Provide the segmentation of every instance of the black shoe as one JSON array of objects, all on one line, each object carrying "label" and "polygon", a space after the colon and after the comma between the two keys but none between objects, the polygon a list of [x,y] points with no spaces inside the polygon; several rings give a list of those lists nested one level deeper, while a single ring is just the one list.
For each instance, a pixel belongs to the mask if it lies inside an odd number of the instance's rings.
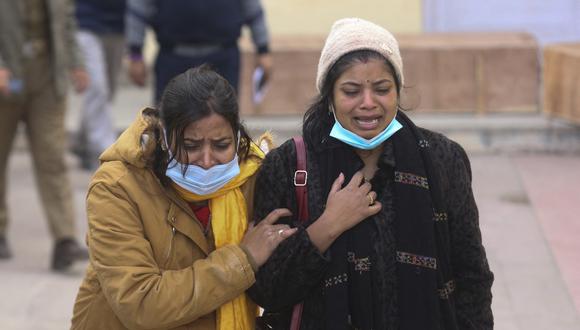
[{"label": "black shoe", "polygon": [[89,256],[87,250],[79,245],[76,240],[69,238],[65,238],[67,239],[62,239],[56,242],[54,247],[52,259],[52,269],[56,271],[62,271],[66,270],[72,266],[75,261],[87,260]]},{"label": "black shoe", "polygon": [[99,157],[93,157],[86,155],[86,156],[80,159],[80,168],[85,171],[94,172],[97,170],[100,164],[98,158]]},{"label": "black shoe", "polygon": [[78,134],[75,140],[69,150],[74,155],[78,158],[79,162],[79,169],[86,171],[93,172],[97,169],[99,165],[98,155],[99,154],[95,155],[89,151],[86,145],[86,138]]},{"label": "black shoe", "polygon": [[72,143],[69,148],[70,152],[80,159],[86,157],[87,153],[87,149],[85,145],[85,138],[80,136],[76,135],[73,142]]},{"label": "black shoe", "polygon": [[13,256],[12,255],[10,248],[6,239],[4,236],[0,236],[0,259],[9,259]]}]

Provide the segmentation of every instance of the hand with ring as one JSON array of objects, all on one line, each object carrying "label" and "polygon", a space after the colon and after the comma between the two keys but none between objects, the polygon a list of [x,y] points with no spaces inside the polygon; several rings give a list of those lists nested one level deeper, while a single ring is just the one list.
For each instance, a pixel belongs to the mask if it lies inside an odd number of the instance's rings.
[{"label": "hand with ring", "polygon": [[371,191],[368,195],[367,193],[367,197],[369,201],[369,206],[370,206],[374,205],[375,201],[375,199],[372,194],[372,193]]},{"label": "hand with ring", "polygon": [[379,212],[382,207],[380,202],[376,200],[377,196],[376,192],[372,190],[372,186],[370,182],[365,180],[363,174],[359,171],[354,174],[349,183],[342,187],[345,179],[343,174],[339,175],[331,187],[327,200],[326,207],[324,212],[325,218],[330,219],[331,231],[341,233],[351,228],[363,220]]},{"label": "hand with ring", "polygon": [[240,245],[242,245],[247,253],[249,253],[259,267],[264,264],[279,244],[287,238],[293,235],[297,230],[297,228],[291,228],[285,224],[274,224],[282,217],[291,216],[291,212],[287,209],[276,209],[271,212],[260,222],[256,225],[251,223]]}]

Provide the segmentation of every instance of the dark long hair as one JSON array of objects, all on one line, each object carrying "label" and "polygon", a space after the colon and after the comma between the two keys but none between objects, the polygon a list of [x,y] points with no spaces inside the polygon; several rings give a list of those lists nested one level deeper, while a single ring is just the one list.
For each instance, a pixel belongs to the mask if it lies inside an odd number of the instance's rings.
[{"label": "dark long hair", "polygon": [[251,139],[246,130],[240,121],[237,97],[234,89],[226,80],[206,65],[202,65],[188,70],[172,79],[165,88],[158,106],[157,115],[166,131],[167,144],[171,150],[171,159],[165,147],[163,132],[158,128],[156,133],[158,142],[152,160],[152,167],[157,177],[165,184],[169,182],[165,172],[170,161],[177,155],[187,155],[183,146],[184,134],[185,130],[191,123],[206,117],[214,113],[223,117],[230,125],[234,133],[235,140],[239,131],[240,136],[239,146],[237,151],[240,161],[245,160],[249,153]]},{"label": "dark long hair", "polygon": [[392,64],[384,57],[377,52],[370,50],[363,49],[354,51],[346,54],[338,59],[336,63],[330,68],[323,83],[320,91],[305,113],[303,120],[303,135],[305,140],[309,143],[316,145],[329,135],[331,129],[334,124],[335,120],[331,113],[329,113],[330,107],[333,101],[333,88],[336,81],[344,72],[356,63],[365,63],[372,59],[382,60],[390,71],[394,78],[399,96],[402,87],[399,82]]}]

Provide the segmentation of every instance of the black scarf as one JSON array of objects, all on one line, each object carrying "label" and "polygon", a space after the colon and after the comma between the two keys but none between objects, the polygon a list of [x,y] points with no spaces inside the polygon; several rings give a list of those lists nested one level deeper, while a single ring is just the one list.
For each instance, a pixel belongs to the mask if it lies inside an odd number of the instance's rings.
[{"label": "black scarf", "polygon": [[[438,176],[433,168],[427,141],[407,116],[400,112],[396,117],[404,127],[391,137],[394,148],[396,165],[394,171],[394,203],[396,218],[395,224],[397,269],[397,301],[399,330],[440,329],[439,324],[456,324],[449,298],[441,305],[440,300],[445,289],[450,285],[446,228],[442,229],[436,225],[436,219],[446,216]],[[373,255],[372,231],[378,229],[370,217],[341,235],[329,249],[331,264],[323,284],[326,304],[326,329],[376,329],[380,325],[374,324],[373,312],[377,310],[373,304],[373,285],[371,276]],[[327,194],[334,180],[341,172],[345,174],[345,185],[349,182],[353,174],[364,166],[352,148],[329,137],[328,147],[316,156],[321,168],[323,189]]]},{"label": "black scarf", "polygon": [[[329,250],[331,261],[328,273],[323,284],[326,304],[326,329],[351,329],[350,325],[363,329],[370,329],[372,325],[372,284],[370,270],[370,261],[372,250],[370,243],[370,233],[373,228],[372,220],[366,219],[356,226],[341,235],[332,245]],[[363,168],[363,163],[350,147],[336,143],[331,149],[327,149],[320,157],[323,178],[322,183],[324,191],[328,193],[332,184],[341,172],[345,175],[345,184],[349,182],[355,172]]]}]

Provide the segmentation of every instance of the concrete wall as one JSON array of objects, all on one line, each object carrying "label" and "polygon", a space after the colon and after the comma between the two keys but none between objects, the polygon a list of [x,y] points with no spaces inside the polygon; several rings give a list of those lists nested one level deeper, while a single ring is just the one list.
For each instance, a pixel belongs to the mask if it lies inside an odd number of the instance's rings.
[{"label": "concrete wall", "polygon": [[[299,0],[262,0],[266,13],[272,41],[271,46],[275,62],[275,72],[267,95],[263,103],[255,106],[251,99],[251,76],[254,68],[253,49],[246,29],[240,43],[243,50],[243,61],[240,85],[241,111],[246,114],[275,113],[283,114],[302,113],[315,94],[314,81],[319,54],[332,23],[339,18],[356,16],[375,22],[401,37],[401,45],[408,81],[413,87],[409,104],[431,111],[490,112],[526,111],[531,112],[538,110],[538,48],[532,38],[521,38],[509,33],[492,37],[470,33],[462,36],[436,35],[423,34],[423,24],[431,24],[431,30],[455,30],[454,26],[475,22],[493,22],[489,25],[497,24],[495,30],[502,28],[498,22],[510,21],[500,14],[494,16],[482,9],[479,16],[477,8],[487,8],[485,3],[477,3],[472,0]],[[518,8],[528,8],[529,12],[546,9],[549,5],[524,7],[527,0],[508,0],[502,8],[511,13]],[[151,61],[155,47],[150,42],[146,57]],[[554,0],[561,4],[576,0]],[[539,4],[538,0],[528,0],[532,3]],[[516,93],[513,86],[519,86]],[[495,3],[500,0],[489,0]]]},{"label": "concrete wall", "polygon": [[[397,34],[403,59],[406,85],[405,93],[402,97],[404,108],[415,108],[433,112],[476,112],[482,114],[494,112],[538,112],[539,73],[538,46],[535,39],[528,33],[500,33],[412,34]],[[275,65],[275,71],[268,91],[262,103],[257,105],[253,104],[251,96],[251,77],[254,67],[253,52],[243,51],[240,91],[241,112],[245,114],[294,114],[303,112],[316,94],[315,79],[317,64],[324,41],[324,37],[288,37],[274,38],[272,46]]]},{"label": "concrete wall", "polygon": [[580,43],[569,43],[567,44],[556,44],[548,46],[544,48],[544,70],[543,74],[544,80],[544,111],[552,116],[566,119],[580,125],[580,95],[578,92],[580,85]]}]

